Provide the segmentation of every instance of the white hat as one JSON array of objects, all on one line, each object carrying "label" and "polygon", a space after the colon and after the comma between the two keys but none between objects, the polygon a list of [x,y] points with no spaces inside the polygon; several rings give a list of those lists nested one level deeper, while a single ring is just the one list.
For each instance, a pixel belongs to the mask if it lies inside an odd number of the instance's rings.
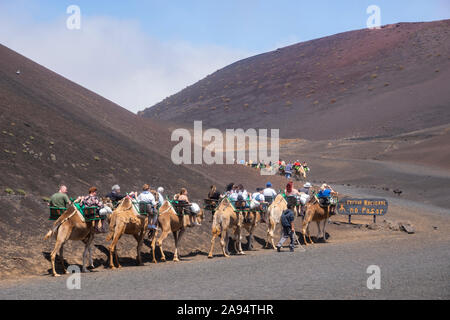
[{"label": "white hat", "polygon": [[308,182],[304,184],[304,187],[307,188],[311,188],[312,187],[311,183]]},{"label": "white hat", "polygon": [[164,192],[164,188],[162,187],[158,187],[157,192],[159,193],[163,193]]},{"label": "white hat", "polygon": [[112,191],[119,190],[120,188],[120,186],[119,185],[115,185],[112,187]]}]

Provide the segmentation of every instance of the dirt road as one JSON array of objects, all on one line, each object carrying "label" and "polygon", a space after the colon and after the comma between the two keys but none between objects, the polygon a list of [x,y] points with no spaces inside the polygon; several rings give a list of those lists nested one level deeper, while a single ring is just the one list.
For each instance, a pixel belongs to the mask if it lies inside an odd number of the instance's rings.
[{"label": "dirt road", "polygon": [[[298,250],[292,254],[286,249],[280,253],[269,251],[251,252],[246,257],[234,256],[230,259],[220,258],[190,261],[186,260],[182,263],[170,263],[126,268],[120,271],[106,271],[81,274],[81,290],[68,290],[66,286],[67,277],[55,278],[48,276],[30,281],[0,286],[0,299],[195,299],[432,299],[450,299],[450,241],[436,246],[435,242],[401,235],[397,239],[383,240],[373,240],[360,242],[319,244],[304,251]],[[378,265],[381,270],[381,290],[368,290],[366,283],[369,276],[366,272],[369,265]]]}]

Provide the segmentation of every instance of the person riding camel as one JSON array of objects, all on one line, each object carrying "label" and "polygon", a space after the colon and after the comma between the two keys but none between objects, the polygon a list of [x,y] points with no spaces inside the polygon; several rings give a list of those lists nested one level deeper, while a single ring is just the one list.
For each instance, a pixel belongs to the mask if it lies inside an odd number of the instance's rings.
[{"label": "person riding camel", "polygon": [[[110,213],[112,213],[112,211],[109,207],[105,207],[104,205],[97,195],[97,188],[95,187],[91,187],[88,191],[88,195],[84,197],[80,197],[75,200],[76,203],[81,203],[83,206],[88,207],[96,207],[98,208],[98,212],[101,216],[105,216]],[[101,233],[108,232],[102,228],[102,220],[96,220],[95,223],[94,227],[96,231]]]},{"label": "person riding camel", "polygon": [[310,200],[311,196],[311,187],[312,187],[311,183],[308,182],[304,184],[302,188],[299,189],[300,197],[300,215],[303,216],[306,208],[306,203]]},{"label": "person riding camel", "polygon": [[67,208],[70,206],[71,202],[67,194],[68,191],[66,186],[65,185],[61,185],[58,192],[52,195],[48,204],[49,204],[50,207],[61,208]]},{"label": "person riding camel", "polygon": [[238,199],[238,186],[233,184],[232,189],[229,194],[229,197],[232,202],[236,202]]},{"label": "person riding camel", "polygon": [[186,188],[181,188],[180,193],[176,195],[175,195],[174,199],[186,205],[187,206],[183,209],[189,214],[190,225],[201,225],[196,221],[195,217],[195,215],[190,209],[190,208],[192,205],[189,201],[188,196],[188,192]]},{"label": "person riding camel", "polygon": [[285,193],[286,197],[293,196],[298,196],[299,194],[298,190],[294,189],[293,185],[293,181],[290,181],[286,186]]},{"label": "person riding camel", "polygon": [[215,200],[219,200],[220,198],[220,193],[216,191],[218,190],[217,189],[215,185],[212,185],[210,188],[210,192],[208,194],[208,199]]},{"label": "person riding camel", "polygon": [[[236,208],[243,210],[249,208],[249,206],[247,202],[248,198],[248,192],[247,192],[242,184],[239,184],[236,190],[236,200],[235,204]],[[246,222],[249,220],[248,215],[249,214],[246,210],[244,216],[244,221]]]},{"label": "person riding camel", "polygon": [[212,185],[208,194],[208,197],[207,197],[209,201],[207,205],[211,211],[212,215],[213,218],[215,213],[215,212],[218,205],[221,198],[221,195],[218,191],[217,193],[217,189],[215,185]]},{"label": "person riding camel", "polygon": [[112,188],[112,190],[106,197],[110,198],[111,200],[115,205],[125,197],[125,195],[121,195],[120,190],[120,186],[116,184]]},{"label": "person riding camel", "polygon": [[253,193],[252,198],[254,201],[258,202],[259,206],[258,204],[259,211],[261,212],[261,221],[262,223],[266,223],[266,217],[265,219],[266,211],[264,207],[266,203],[265,202],[265,198],[263,193],[264,189],[262,188],[257,188],[255,193]]},{"label": "person riding camel", "polygon": [[277,195],[277,193],[272,187],[271,181],[266,184],[266,188],[263,190],[263,194],[265,198],[266,202],[270,203],[268,204],[270,205],[276,197]]},{"label": "person riding camel", "polygon": [[335,206],[331,206],[330,205],[330,200],[332,196],[333,195],[337,195],[337,192],[336,192],[328,185],[324,183],[321,187],[319,192],[317,195],[318,200],[319,198],[319,203],[324,206],[330,206],[330,209],[330,215],[334,215],[335,213]]},{"label": "person riding camel", "polygon": [[290,163],[286,165],[285,170],[284,169],[286,179],[290,179],[292,175],[292,171],[293,167],[291,163]]},{"label": "person riding camel", "polygon": [[139,204],[139,211],[148,213],[151,217],[151,220],[149,221],[148,228],[150,230],[154,230],[158,229],[156,224],[158,216],[157,217],[157,212],[155,209],[156,205],[156,201],[154,196],[150,191],[150,187],[148,184],[144,184],[142,188],[143,192],[138,195],[137,200]]},{"label": "person riding camel", "polygon": [[300,215],[300,200],[299,202],[300,193],[295,189],[293,185],[293,181],[290,181],[286,186],[285,193],[286,199],[290,202],[294,204],[294,208],[296,209],[298,215],[299,213]]},{"label": "person riding camel", "polygon": [[158,195],[158,199],[159,207],[161,207],[165,201],[163,194],[164,192],[164,188],[162,187],[158,187],[157,191]]}]

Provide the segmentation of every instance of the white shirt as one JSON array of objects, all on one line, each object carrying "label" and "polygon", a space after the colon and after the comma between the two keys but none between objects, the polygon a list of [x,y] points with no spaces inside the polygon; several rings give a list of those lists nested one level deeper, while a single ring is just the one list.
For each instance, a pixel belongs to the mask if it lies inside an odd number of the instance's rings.
[{"label": "white shirt", "polygon": [[264,188],[263,195],[266,197],[270,197],[275,198],[277,195],[276,191],[274,189],[270,188],[266,188],[265,190]]},{"label": "white shirt", "polygon": [[231,192],[230,196],[228,197],[233,201],[237,201],[238,195],[238,193],[236,192]]},{"label": "white shirt", "polygon": [[238,196],[241,195],[245,201],[246,200],[248,199],[248,192],[245,190],[241,191],[238,192]]},{"label": "white shirt", "polygon": [[164,201],[165,201],[163,196],[162,194],[158,192],[158,201],[161,207],[163,205]]},{"label": "white shirt", "polygon": [[150,192],[148,191],[144,191],[138,196],[137,200],[140,202],[144,202],[149,203],[154,206],[155,205],[156,205],[155,199],[154,195]]},{"label": "white shirt", "polygon": [[258,192],[254,192],[256,193],[253,193],[252,198],[254,200],[261,202],[265,202],[265,198],[264,195]]}]

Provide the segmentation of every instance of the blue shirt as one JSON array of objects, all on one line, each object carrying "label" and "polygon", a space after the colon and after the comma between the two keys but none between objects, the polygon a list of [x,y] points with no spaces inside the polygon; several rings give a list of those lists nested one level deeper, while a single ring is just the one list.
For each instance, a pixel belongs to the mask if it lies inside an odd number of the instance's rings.
[{"label": "blue shirt", "polygon": [[291,227],[291,224],[294,220],[294,214],[292,210],[288,209],[284,211],[281,217],[281,223],[283,227],[288,228],[286,227]]},{"label": "blue shirt", "polygon": [[327,189],[323,190],[322,190],[318,193],[318,197],[321,198],[326,198],[330,197],[331,193],[331,190]]}]

